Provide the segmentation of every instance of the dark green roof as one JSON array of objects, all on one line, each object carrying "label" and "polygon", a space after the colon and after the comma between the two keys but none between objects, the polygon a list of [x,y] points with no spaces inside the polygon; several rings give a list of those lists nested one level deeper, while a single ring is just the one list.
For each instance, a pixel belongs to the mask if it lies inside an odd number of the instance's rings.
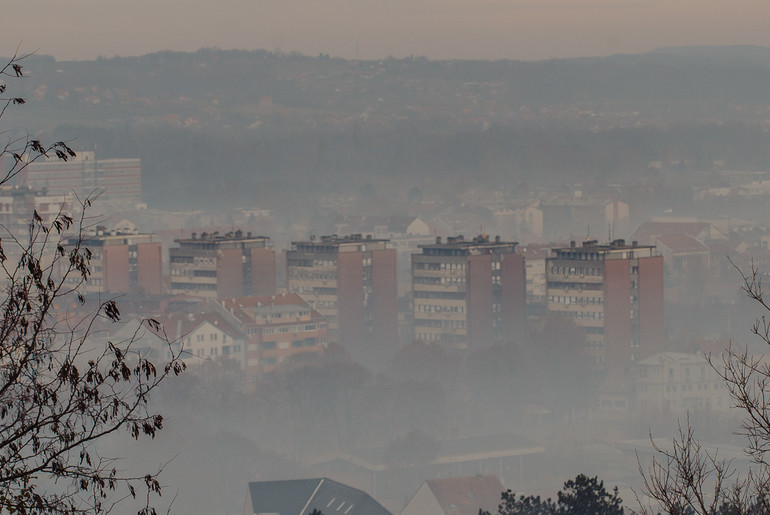
[{"label": "dark green roof", "polygon": [[306,515],[317,509],[325,515],[392,515],[388,511],[367,494],[362,491],[326,478],[276,481],[255,482],[249,483],[249,491],[253,514]]}]

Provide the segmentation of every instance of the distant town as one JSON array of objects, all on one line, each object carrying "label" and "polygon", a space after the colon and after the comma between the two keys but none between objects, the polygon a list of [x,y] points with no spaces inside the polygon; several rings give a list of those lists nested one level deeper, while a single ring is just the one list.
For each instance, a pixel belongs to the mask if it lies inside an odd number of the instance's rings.
[{"label": "distant town", "polygon": [[[288,412],[274,411],[287,425],[284,437],[272,438],[272,450],[292,458],[300,468],[326,480],[304,486],[310,491],[329,487],[330,513],[345,512],[352,487],[380,501],[390,512],[429,513],[405,504],[424,478],[435,477],[412,500],[442,495],[441,482],[495,493],[495,503],[468,508],[494,510],[501,491],[508,487],[541,492],[543,484],[559,486],[554,456],[569,462],[559,444],[585,450],[591,447],[616,473],[611,477],[625,489],[634,484],[635,458],[650,424],[666,424],[685,411],[730,419],[731,398],[708,359],[725,351],[735,330],[748,335],[750,312],[745,312],[740,273],[770,273],[770,225],[741,218],[683,216],[643,210],[624,199],[623,186],[588,193],[578,183],[553,191],[524,188],[514,193],[470,187],[453,202],[443,202],[421,187],[408,189],[403,211],[386,216],[359,214],[352,208],[373,195],[368,192],[325,200],[330,217],[288,227],[259,205],[212,216],[201,210],[169,211],[148,208],[142,197],[142,164],[140,158],[100,159],[98,152],[81,150],[73,160],[31,162],[0,194],[0,224],[22,240],[33,214],[49,220],[62,211],[77,212],[91,195],[81,233],[70,236],[65,245],[82,245],[91,250],[90,273],[84,284],[71,277],[90,305],[106,298],[117,298],[124,322],[99,326],[98,339],[117,342],[139,335],[133,349],[162,361],[177,351],[185,358],[190,374],[244,396],[282,395],[280,382],[318,369],[317,391],[296,391]],[[402,430],[386,438],[365,426],[376,423],[378,404],[401,410],[406,398],[370,399],[368,408],[354,407],[365,387],[362,372],[369,374],[402,374],[403,387],[424,390],[425,400],[412,399],[420,415],[403,414]],[[765,202],[770,192],[770,172],[718,170],[711,173],[718,184],[692,185],[692,205]],[[543,440],[541,430],[565,424],[594,434],[587,442],[575,431],[561,442]],[[312,435],[301,424],[329,424],[340,434]],[[311,404],[323,398],[334,422],[314,412]],[[667,163],[648,164],[657,177],[675,173]],[[515,410],[500,417],[479,411],[481,405]],[[352,388],[335,384],[326,374],[350,376]],[[462,421],[451,413],[464,404],[473,415]],[[160,322],[161,330],[141,326],[146,317]],[[249,486],[255,509],[260,485]],[[649,424],[629,429],[629,421],[650,420]],[[59,306],[62,316],[73,307]]]}]

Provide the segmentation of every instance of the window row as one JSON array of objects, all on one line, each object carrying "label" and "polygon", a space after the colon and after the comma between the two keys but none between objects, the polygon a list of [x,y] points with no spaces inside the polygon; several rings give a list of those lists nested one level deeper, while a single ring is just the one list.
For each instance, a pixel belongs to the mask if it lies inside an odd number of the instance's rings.
[{"label": "window row", "polygon": [[416,304],[415,305],[415,311],[418,313],[465,313],[465,306],[463,305],[448,306],[444,305]]},{"label": "window row", "polygon": [[548,298],[549,303],[568,305],[576,304],[585,305],[604,305],[602,297],[571,296],[550,295]]}]

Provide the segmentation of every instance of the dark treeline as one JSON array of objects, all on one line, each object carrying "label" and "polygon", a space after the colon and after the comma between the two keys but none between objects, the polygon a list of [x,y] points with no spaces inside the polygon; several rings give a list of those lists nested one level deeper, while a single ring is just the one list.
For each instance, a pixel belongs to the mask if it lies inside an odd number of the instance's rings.
[{"label": "dark treeline", "polygon": [[85,115],[100,113],[96,118],[102,125],[108,118],[102,114],[137,116],[178,112],[202,114],[215,100],[222,116],[238,118],[267,95],[275,105],[357,114],[380,103],[389,114],[409,112],[406,106],[440,107],[444,112],[438,117],[448,120],[470,106],[469,99],[480,105],[496,105],[498,111],[486,113],[494,120],[509,115],[509,108],[576,105],[610,111],[617,109],[640,111],[641,119],[763,119],[752,109],[737,111],[736,107],[767,106],[766,84],[770,81],[770,49],[734,47],[716,49],[664,49],[644,54],[531,62],[517,61],[432,61],[425,58],[385,59],[363,61],[304,56],[296,53],[202,49],[195,53],[163,52],[137,57],[100,59],[95,61],[59,62],[48,56],[32,56],[25,65],[36,72],[28,86],[32,92],[43,82],[55,90],[37,93],[40,101],[54,107],[80,107]]},{"label": "dark treeline", "polygon": [[729,169],[758,170],[770,168],[770,134],[760,126],[737,124],[723,124],[615,129],[598,132],[564,128],[497,127],[484,131],[427,132],[418,129],[354,130],[343,132],[304,132],[288,135],[243,133],[225,134],[177,129],[125,127],[107,130],[61,127],[54,136],[78,134],[77,143],[84,148],[97,147],[101,158],[135,156],[143,159],[144,196],[152,207],[187,208],[191,204],[220,207],[257,202],[307,205],[307,196],[356,189],[367,183],[400,184],[392,179],[407,178],[417,185],[446,181],[463,188],[475,185],[515,186],[525,180],[533,186],[554,186],[560,183],[621,181],[645,176],[651,162],[662,162],[680,170],[710,171],[718,159]]}]

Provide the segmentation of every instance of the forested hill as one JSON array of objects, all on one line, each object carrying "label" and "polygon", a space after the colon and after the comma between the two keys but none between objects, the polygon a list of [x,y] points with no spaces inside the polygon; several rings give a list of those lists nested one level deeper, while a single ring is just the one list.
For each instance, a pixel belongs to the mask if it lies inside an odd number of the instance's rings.
[{"label": "forested hill", "polygon": [[770,169],[770,49],[761,47],[665,48],[647,54],[543,61],[433,61],[423,58],[359,61],[262,51],[226,51],[207,48],[194,53],[164,52],[138,57],[62,63],[41,55],[25,59],[22,79],[7,78],[9,95],[26,97],[27,103],[7,111],[2,128],[69,140],[79,149],[96,148],[101,157],[142,157],[145,197],[151,206],[188,208],[262,204],[285,208],[294,201],[298,209],[307,209],[320,194],[354,190],[371,183],[381,197],[390,197],[412,186],[465,188],[475,184],[500,187],[520,182],[609,181],[647,171],[650,161],[677,162],[694,169],[709,169],[715,161],[739,169]]},{"label": "forested hill", "polygon": [[113,125],[125,122],[236,130],[291,130],[322,127],[349,128],[353,122],[388,127],[402,125],[424,126],[435,130],[493,124],[562,122],[580,126],[608,127],[677,120],[731,120],[760,121],[770,116],[770,48],[741,46],[665,48],[644,54],[531,62],[515,61],[433,61],[423,58],[359,61],[271,52],[203,49],[195,53],[162,52],[138,57],[59,62],[48,56],[31,56],[25,63],[25,95],[33,100],[24,113],[24,122],[42,130],[63,123]]}]

